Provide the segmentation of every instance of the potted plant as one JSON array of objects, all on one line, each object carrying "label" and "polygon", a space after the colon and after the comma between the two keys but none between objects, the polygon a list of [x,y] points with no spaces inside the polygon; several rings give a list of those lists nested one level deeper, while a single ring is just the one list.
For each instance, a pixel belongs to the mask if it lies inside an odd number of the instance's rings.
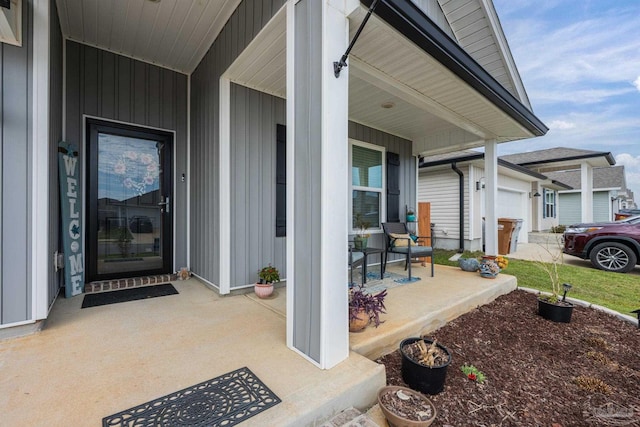
[{"label": "potted plant", "polygon": [[401,370],[403,380],[413,389],[428,394],[434,395],[439,393],[443,390],[446,377],[447,368],[451,362],[451,354],[448,349],[435,341],[423,338],[407,338],[400,343],[400,350],[402,358]]},{"label": "potted plant", "polygon": [[363,330],[369,323],[373,322],[375,327],[379,326],[381,322],[380,315],[386,313],[386,308],[384,303],[387,293],[386,289],[376,294],[367,294],[362,286],[356,286],[349,290],[349,332],[357,332]]},{"label": "potted plant", "polygon": [[378,392],[378,403],[390,426],[407,427],[411,426],[420,427],[427,427],[431,425],[435,419],[437,413],[434,404],[426,396],[409,388],[398,386],[384,386]]},{"label": "potted plant", "polygon": [[406,214],[406,221],[409,222],[416,222],[416,217],[415,212],[413,208],[408,208]]},{"label": "potted plant", "polygon": [[357,233],[354,237],[354,248],[357,250],[362,250],[367,248],[368,240],[370,235],[367,231],[371,226],[370,222],[364,219],[363,215],[360,213],[356,213],[354,216],[354,227],[357,231],[355,232]]},{"label": "potted plant", "polygon": [[483,256],[483,259],[479,269],[481,277],[493,279],[499,274],[500,268],[496,259],[498,257],[493,257]]},{"label": "potted plant", "polygon": [[258,271],[259,281],[254,286],[254,291],[257,296],[261,298],[266,298],[270,296],[273,292],[274,287],[272,283],[280,281],[280,277],[279,272],[276,268],[269,264]]},{"label": "potted plant", "polygon": [[[562,249],[555,251],[551,251],[546,245],[544,248],[550,256],[551,262],[536,261],[536,266],[546,272],[549,277],[552,289],[550,295],[538,295],[538,314],[544,318],[556,322],[565,323],[569,323],[571,319],[573,308],[573,304],[566,301],[566,293],[573,287],[567,283],[561,284],[558,268],[563,261],[563,254]],[[559,295],[562,289],[564,291],[561,300]],[[561,244],[557,241],[559,248]]]}]

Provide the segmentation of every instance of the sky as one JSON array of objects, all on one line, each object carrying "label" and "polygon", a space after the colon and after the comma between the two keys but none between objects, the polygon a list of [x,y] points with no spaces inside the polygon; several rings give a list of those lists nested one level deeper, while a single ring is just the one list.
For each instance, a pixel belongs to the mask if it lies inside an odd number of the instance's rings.
[{"label": "sky", "polygon": [[625,166],[627,185],[634,192],[636,204],[640,205],[640,0],[492,0],[534,112],[549,128],[547,135],[535,139],[499,144],[499,155],[503,155],[556,147],[565,147],[610,152],[616,158],[616,164]]}]

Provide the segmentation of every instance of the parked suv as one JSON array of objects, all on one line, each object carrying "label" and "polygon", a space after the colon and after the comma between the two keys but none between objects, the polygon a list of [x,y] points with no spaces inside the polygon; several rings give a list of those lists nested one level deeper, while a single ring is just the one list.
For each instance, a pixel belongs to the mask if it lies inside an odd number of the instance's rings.
[{"label": "parked suv", "polygon": [[594,267],[607,271],[620,272],[626,273],[634,268],[640,257],[640,216],[635,216],[612,222],[608,222],[581,224],[577,224],[567,227],[564,236],[564,253],[585,259],[589,259]]}]

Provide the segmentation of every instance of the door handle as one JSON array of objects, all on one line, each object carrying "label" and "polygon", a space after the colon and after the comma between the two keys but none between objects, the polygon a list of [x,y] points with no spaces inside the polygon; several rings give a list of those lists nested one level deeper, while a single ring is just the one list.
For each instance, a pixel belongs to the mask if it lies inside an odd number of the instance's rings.
[{"label": "door handle", "polygon": [[158,206],[162,206],[165,212],[168,213],[170,212],[170,200],[169,196],[166,196],[163,202],[159,202],[158,205]]}]

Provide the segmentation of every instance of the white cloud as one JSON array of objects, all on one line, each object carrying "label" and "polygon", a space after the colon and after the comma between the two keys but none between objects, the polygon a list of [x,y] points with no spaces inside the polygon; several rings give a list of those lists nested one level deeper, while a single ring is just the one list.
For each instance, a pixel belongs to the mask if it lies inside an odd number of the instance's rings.
[{"label": "white cloud", "polygon": [[625,167],[634,168],[640,168],[640,156],[634,156],[630,154],[626,153],[622,153],[615,156],[616,163],[620,165],[624,165]]},{"label": "white cloud", "polygon": [[561,120],[555,120],[549,123],[549,128],[552,129],[563,130],[575,128],[575,123],[573,123]]},{"label": "white cloud", "polygon": [[639,75],[633,83],[637,90],[640,91],[640,77]]}]

